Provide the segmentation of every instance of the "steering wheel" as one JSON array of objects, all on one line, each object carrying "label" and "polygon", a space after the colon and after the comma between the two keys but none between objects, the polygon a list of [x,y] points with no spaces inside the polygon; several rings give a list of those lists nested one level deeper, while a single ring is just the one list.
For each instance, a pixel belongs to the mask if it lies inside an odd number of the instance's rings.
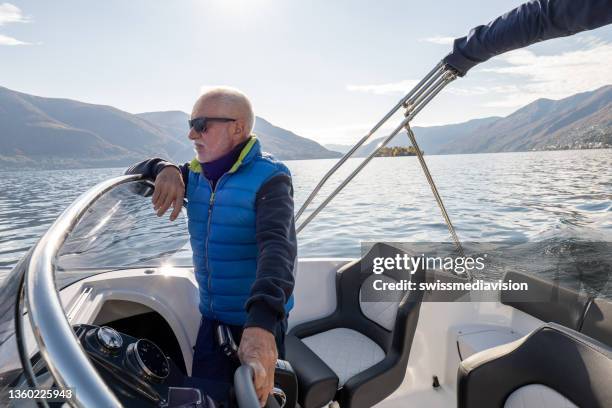
[{"label": "steering wheel", "polygon": [[246,365],[242,365],[234,372],[234,385],[237,402],[240,408],[260,408],[260,404],[256,392],[253,381],[253,377],[254,375],[252,367]]}]

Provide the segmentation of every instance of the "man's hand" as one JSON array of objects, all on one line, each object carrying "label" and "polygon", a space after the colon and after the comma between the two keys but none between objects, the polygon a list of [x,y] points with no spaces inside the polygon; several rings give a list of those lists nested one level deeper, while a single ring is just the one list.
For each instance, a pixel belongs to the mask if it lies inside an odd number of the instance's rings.
[{"label": "man's hand", "polygon": [[170,216],[170,221],[174,221],[178,216],[182,207],[185,191],[185,186],[180,171],[174,167],[170,166],[163,169],[156,178],[155,183],[155,190],[152,199],[153,205],[158,217],[163,216],[170,206],[173,205],[173,210]]},{"label": "man's hand", "polygon": [[271,392],[274,385],[274,379],[275,367],[278,357],[278,353],[274,335],[268,331],[258,327],[249,327],[244,329],[239,347],[238,354],[240,361],[251,366],[254,372],[254,384],[261,406],[264,407]]}]

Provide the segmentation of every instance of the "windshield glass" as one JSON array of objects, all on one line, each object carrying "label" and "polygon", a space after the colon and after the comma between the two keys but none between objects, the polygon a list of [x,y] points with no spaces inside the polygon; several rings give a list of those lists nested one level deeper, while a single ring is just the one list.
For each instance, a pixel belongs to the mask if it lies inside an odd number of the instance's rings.
[{"label": "windshield glass", "polygon": [[135,181],[118,185],[97,199],[81,218],[58,251],[55,264],[57,287],[62,288],[77,280],[103,272],[127,268],[169,266],[191,266],[192,264],[186,218],[183,211],[174,222],[168,220],[170,210],[162,217],[157,217],[151,203],[152,185],[146,181]]},{"label": "windshield glass", "polygon": [[[76,281],[99,273],[126,268],[169,266],[192,266],[186,217],[182,212],[174,222],[169,222],[168,215],[156,217],[151,201],[153,186],[149,181],[133,181],[117,185],[96,199],[72,230],[56,254],[54,266],[57,288],[61,289]],[[0,406],[4,406],[7,401],[7,390],[19,380],[22,371],[15,334],[14,311],[18,285],[29,263],[28,253],[0,284],[0,361]],[[39,359],[27,315],[23,317],[27,354],[32,357],[35,373],[44,368],[43,361]]]}]

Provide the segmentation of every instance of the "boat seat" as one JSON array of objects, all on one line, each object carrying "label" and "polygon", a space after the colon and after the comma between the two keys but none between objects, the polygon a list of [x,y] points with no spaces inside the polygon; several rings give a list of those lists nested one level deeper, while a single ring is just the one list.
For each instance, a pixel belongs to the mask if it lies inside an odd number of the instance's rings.
[{"label": "boat seat", "polygon": [[611,406],[612,398],[612,388],[609,383],[612,376],[612,348],[579,332],[554,323],[547,323],[522,338],[511,343],[492,348],[473,355],[461,362],[458,370],[457,399],[458,408],[475,408],[504,407],[509,408],[536,407],[604,407]]},{"label": "boat seat", "polygon": [[501,303],[511,306],[544,322],[553,322],[578,331],[582,325],[586,309],[590,299],[586,294],[562,287],[556,283],[538,278],[533,275],[510,271],[504,275],[504,282],[512,281],[514,283],[525,283],[529,286],[527,291],[501,291]]},{"label": "boat seat", "polygon": [[501,302],[530,315],[544,322],[554,322],[585,334],[612,347],[612,302],[606,299],[591,297],[584,293],[562,287],[553,282],[547,281],[528,274],[513,272],[507,272],[504,277],[505,282],[511,280],[515,283],[527,283],[529,290],[525,292],[501,292]]},{"label": "boat seat", "polygon": [[585,334],[612,347],[612,302],[601,298],[595,298],[589,303],[580,331]]},{"label": "boat seat", "polygon": [[345,384],[348,379],[380,362],[384,359],[385,355],[384,351],[376,343],[366,336],[354,330],[345,328],[337,328],[303,338],[302,342],[318,356],[325,364],[329,366],[338,378],[338,387],[340,388]]},{"label": "boat seat", "polygon": [[[387,271],[379,275],[372,274],[373,260],[377,257],[394,257],[402,252],[389,245],[378,243],[360,260],[349,263],[338,270],[336,277],[337,308],[332,315],[296,326],[289,333],[285,342],[286,354],[298,377],[298,399],[303,408],[320,407],[335,399],[343,407],[369,407],[384,399],[399,387],[404,377],[410,350],[417,324],[423,291],[386,291],[383,301],[374,301],[363,293],[372,286],[373,280],[379,279],[385,282],[399,282],[403,277],[393,271]],[[418,270],[410,279],[418,284],[425,280],[425,270]]]}]

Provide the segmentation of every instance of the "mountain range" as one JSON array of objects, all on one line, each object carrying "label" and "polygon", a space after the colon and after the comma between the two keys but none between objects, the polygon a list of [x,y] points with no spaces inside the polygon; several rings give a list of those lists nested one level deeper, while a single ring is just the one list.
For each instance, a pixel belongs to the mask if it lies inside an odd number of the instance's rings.
[{"label": "mountain range", "polygon": [[[412,127],[420,147],[427,154],[452,154],[569,149],[601,147],[612,147],[612,84],[595,90],[576,94],[560,100],[539,99],[521,108],[505,117],[490,117],[472,120],[463,123],[428,127]],[[359,149],[355,155],[363,157],[371,153],[383,140],[385,136],[373,140]],[[409,140],[405,132],[401,132],[387,146],[409,146]],[[330,149],[344,153],[352,146],[334,144],[325,146]]]},{"label": "mountain range", "polygon": [[[192,146],[187,137],[189,114],[178,111],[132,114],[110,106],[92,104],[66,99],[39,97],[0,87],[0,168],[66,168],[126,166],[151,157],[162,157],[178,162],[190,161],[194,156]],[[328,150],[316,142],[275,126],[263,118],[257,117],[254,130],[260,139],[265,150],[283,160],[339,157],[340,153]]]},{"label": "mountain range", "polygon": [[[132,114],[110,106],[92,104],[66,99],[39,97],[0,87],[0,168],[68,168],[125,166],[150,157],[163,157],[178,162],[189,161],[194,155],[191,144],[186,136],[188,114],[180,111],[154,112]],[[463,123],[439,126],[413,128],[421,148],[427,154],[475,153],[603,147],[612,147],[612,84],[593,91],[581,93],[559,100],[539,99],[504,117],[491,117],[471,120]],[[254,131],[261,140],[264,149],[282,160],[326,158],[337,158],[351,147],[337,144],[322,146],[316,142],[274,125],[261,117],[257,117]],[[363,157],[372,152],[384,137],[380,137],[361,147],[356,154]],[[396,136],[388,146],[408,146],[408,139],[405,132]]]}]

